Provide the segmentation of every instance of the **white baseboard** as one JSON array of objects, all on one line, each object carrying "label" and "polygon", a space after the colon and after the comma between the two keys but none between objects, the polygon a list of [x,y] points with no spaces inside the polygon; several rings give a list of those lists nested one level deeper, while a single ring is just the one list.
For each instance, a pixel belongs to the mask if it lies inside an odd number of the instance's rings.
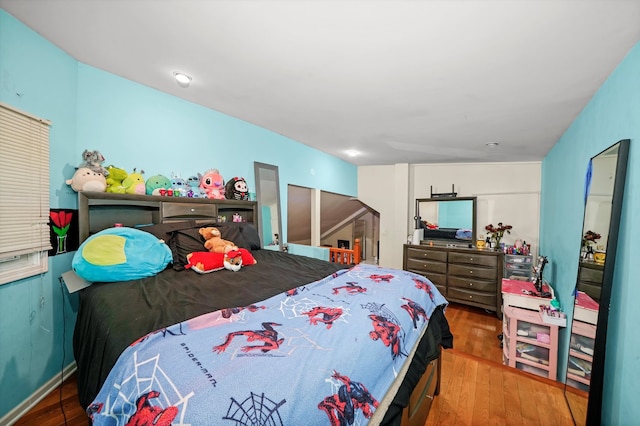
[{"label": "white baseboard", "polygon": [[63,381],[76,371],[77,367],[75,361],[63,369],[62,373],[59,373],[40,387],[30,396],[0,419],[0,425],[5,425],[10,426],[15,423],[24,415],[46,397],[50,393],[56,389]]}]

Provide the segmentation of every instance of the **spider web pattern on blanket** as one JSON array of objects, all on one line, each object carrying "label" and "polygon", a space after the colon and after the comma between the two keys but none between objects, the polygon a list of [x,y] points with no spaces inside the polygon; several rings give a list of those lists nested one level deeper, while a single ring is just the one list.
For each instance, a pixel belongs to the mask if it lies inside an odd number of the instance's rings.
[{"label": "spider web pattern on blanket", "polygon": [[264,393],[259,395],[252,392],[243,402],[238,402],[235,398],[231,398],[231,403],[223,419],[233,421],[239,426],[284,426],[278,409],[287,402],[284,399],[277,403],[266,397]]},{"label": "spider web pattern on blanket", "polygon": [[[137,400],[139,395],[147,393],[153,390],[160,392],[160,396],[154,400],[154,404],[164,408],[174,406],[179,408],[180,416],[171,423],[175,426],[190,426],[190,424],[182,422],[187,411],[189,399],[194,395],[193,391],[183,396],[171,379],[159,366],[160,354],[138,362],[136,351],[133,358],[134,366],[134,374],[126,378],[118,387],[117,401],[106,400],[104,410],[97,415],[113,418],[118,426],[126,424],[129,419],[137,410]],[[113,411],[112,406],[120,406],[117,413]]]}]

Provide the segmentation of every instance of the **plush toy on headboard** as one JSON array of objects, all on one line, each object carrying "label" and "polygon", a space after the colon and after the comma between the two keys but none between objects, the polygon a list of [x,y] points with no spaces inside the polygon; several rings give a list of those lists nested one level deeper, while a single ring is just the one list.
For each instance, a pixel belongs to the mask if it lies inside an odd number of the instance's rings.
[{"label": "plush toy on headboard", "polygon": [[226,199],[224,194],[225,190],[224,184],[224,180],[218,169],[209,169],[201,178],[200,183],[200,187],[206,194],[208,198],[215,199]]},{"label": "plush toy on headboard", "polygon": [[136,172],[135,167],[133,170],[123,182],[123,185],[127,194],[138,194],[143,195],[146,193],[145,180],[142,175],[144,172],[144,170],[140,170],[140,172]]},{"label": "plush toy on headboard", "polygon": [[91,151],[85,150],[82,155],[83,159],[71,179],[66,180],[66,184],[71,186],[72,189],[77,192],[83,191],[92,192],[104,192],[107,187],[106,177],[109,173],[101,164],[106,159],[97,151]]},{"label": "plush toy on headboard", "polygon": [[174,194],[178,193],[180,197],[185,197],[188,195],[189,187],[187,181],[179,176],[178,174],[172,173],[172,177],[170,181]]},{"label": "plush toy on headboard", "polygon": [[204,189],[200,188],[201,176],[200,174],[196,175],[192,175],[187,178],[187,183],[189,187],[188,189],[187,196],[193,198],[207,198],[207,195]]},{"label": "plush toy on headboard", "polygon": [[110,165],[107,169],[108,173],[108,177],[106,180],[107,187],[105,192],[116,193],[125,193],[125,188],[122,183],[124,179],[128,178],[128,173],[124,169],[120,168]]},{"label": "plush toy on headboard", "polygon": [[66,180],[66,184],[71,186],[72,189],[77,192],[83,191],[90,192],[105,192],[107,185],[106,180],[103,174],[92,170],[86,167],[82,167],[77,169],[71,179]]},{"label": "plush toy on headboard", "polygon": [[248,191],[248,187],[246,182],[243,177],[233,177],[226,183],[225,190],[225,196],[227,199],[240,200],[249,200]]},{"label": "plush toy on headboard", "polygon": [[159,175],[154,175],[148,178],[145,183],[145,189],[146,195],[161,195],[161,190],[166,190],[172,187],[170,179],[164,175],[158,174]]},{"label": "plush toy on headboard", "polygon": [[93,151],[85,150],[82,155],[83,159],[82,163],[77,168],[88,168],[97,173],[99,173],[106,177],[109,173],[108,170],[103,167],[102,164],[105,160],[104,156],[100,152],[96,150]]}]

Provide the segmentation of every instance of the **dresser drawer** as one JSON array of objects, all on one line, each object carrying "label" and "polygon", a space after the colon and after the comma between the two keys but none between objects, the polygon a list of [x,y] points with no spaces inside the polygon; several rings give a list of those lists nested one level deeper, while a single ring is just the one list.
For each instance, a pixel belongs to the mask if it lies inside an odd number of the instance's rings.
[{"label": "dresser drawer", "polygon": [[446,274],[447,270],[447,264],[445,263],[426,260],[420,260],[409,258],[407,261],[407,269],[411,271],[426,275],[429,278],[428,272],[433,272],[442,274]]},{"label": "dresser drawer", "polygon": [[177,202],[163,202],[161,215],[163,219],[180,218],[186,218],[209,217],[213,218],[217,217],[217,206],[214,204],[179,203]]},{"label": "dresser drawer", "polygon": [[581,266],[579,270],[579,281],[596,283],[601,285],[603,278],[603,269],[593,269],[586,267]]},{"label": "dresser drawer", "polygon": [[476,278],[490,280],[497,280],[497,270],[494,268],[492,269],[467,265],[449,264],[449,275],[452,276],[470,278]]},{"label": "dresser drawer", "polygon": [[449,287],[447,295],[448,299],[452,300],[456,299],[464,303],[473,302],[471,303],[478,304],[487,305],[489,309],[496,310],[496,294],[484,293],[477,292],[453,287]]},{"label": "dresser drawer", "polygon": [[409,259],[428,260],[443,262],[447,262],[447,252],[443,251],[431,250],[425,249],[407,248],[407,256]]},{"label": "dresser drawer", "polygon": [[451,287],[463,288],[464,289],[483,292],[489,292],[495,294],[497,287],[496,281],[479,280],[473,279],[468,279],[457,277],[450,276],[448,280],[448,285]]},{"label": "dresser drawer", "polygon": [[470,253],[450,252],[449,255],[449,263],[467,264],[484,266],[491,267],[495,268],[498,263],[498,256],[483,255],[475,253]]}]

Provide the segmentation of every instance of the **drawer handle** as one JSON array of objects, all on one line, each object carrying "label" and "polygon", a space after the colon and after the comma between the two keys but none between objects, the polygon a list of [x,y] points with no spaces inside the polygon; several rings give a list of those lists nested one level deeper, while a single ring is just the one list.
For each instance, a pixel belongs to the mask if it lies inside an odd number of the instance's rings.
[{"label": "drawer handle", "polygon": [[473,283],[470,282],[469,285],[472,286],[473,286]]},{"label": "drawer handle", "polygon": [[191,208],[190,210],[191,212],[195,212],[195,208]]},{"label": "drawer handle", "polygon": [[473,257],[470,257],[469,260],[472,261],[473,261]]},{"label": "drawer handle", "polygon": [[472,299],[474,297],[470,295],[469,298]]},{"label": "drawer handle", "polygon": [[473,274],[473,270],[470,270],[469,273],[472,274]]}]

